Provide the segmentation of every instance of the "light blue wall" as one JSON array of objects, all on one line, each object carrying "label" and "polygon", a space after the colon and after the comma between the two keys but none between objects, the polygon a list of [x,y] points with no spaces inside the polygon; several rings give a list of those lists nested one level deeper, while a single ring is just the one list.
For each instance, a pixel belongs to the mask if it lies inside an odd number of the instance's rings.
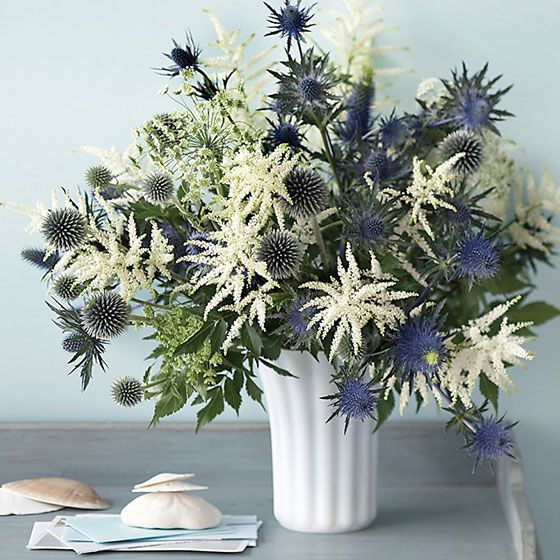
[{"label": "light blue wall", "polygon": [[[155,94],[164,80],[149,69],[162,64],[161,52],[169,47],[171,36],[180,39],[188,26],[202,43],[211,38],[211,27],[199,10],[206,5],[217,12],[227,26],[262,31],[265,12],[258,0],[211,0],[204,2],[169,0],[154,3],[147,0],[45,1],[0,2],[0,200],[18,200],[30,205],[39,199],[47,201],[52,187],[78,185],[91,159],[71,150],[81,144],[123,148],[129,140],[128,131],[150,114],[166,110],[169,102]],[[473,67],[490,60],[492,71],[504,73],[506,82],[516,83],[506,102],[517,117],[503,126],[504,132],[527,149],[519,158],[535,172],[545,165],[560,179],[560,117],[557,100],[560,83],[558,60],[560,45],[560,10],[554,0],[472,0],[466,3],[447,0],[387,0],[386,19],[401,28],[390,40],[407,44],[412,50],[393,56],[398,65],[416,68],[416,73],[400,79],[393,91],[396,98],[411,99],[422,76],[447,76],[448,68],[464,60]],[[0,346],[2,350],[0,397],[0,421],[51,420],[135,420],[148,418],[150,405],[128,411],[116,408],[107,397],[112,377],[127,374],[139,375],[143,371],[145,350],[134,333],[124,336],[109,352],[110,373],[97,375],[86,395],[79,395],[78,377],[67,377],[66,355],[61,351],[59,334],[43,304],[46,294],[37,274],[18,259],[21,246],[36,242],[24,232],[25,218],[0,211],[0,291],[3,300],[0,309]],[[560,373],[558,363],[558,321],[541,330],[539,340],[532,345],[538,356],[526,371],[516,372],[520,392],[503,399],[504,409],[521,422],[518,432],[528,474],[529,493],[547,559],[554,560],[560,551],[558,474],[560,470]],[[557,271],[543,268],[539,280],[539,296],[560,305]],[[264,418],[256,406],[245,406],[240,417],[245,420]],[[335,7],[335,0],[321,0],[321,7]],[[187,410],[176,419],[191,419],[191,411]],[[432,418],[436,413],[430,410],[420,418]]]}]

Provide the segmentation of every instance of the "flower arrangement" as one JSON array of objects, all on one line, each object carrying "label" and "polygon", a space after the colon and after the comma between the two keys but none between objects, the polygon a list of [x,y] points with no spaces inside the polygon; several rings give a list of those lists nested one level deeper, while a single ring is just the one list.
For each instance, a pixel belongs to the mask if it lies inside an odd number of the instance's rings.
[{"label": "flower arrangement", "polygon": [[[514,387],[508,369],[534,357],[524,346],[534,335],[531,328],[560,313],[546,302],[528,302],[537,263],[546,262],[560,234],[550,220],[560,209],[560,193],[546,173],[539,184],[513,161],[509,143],[500,137],[498,125],[511,115],[502,105],[508,89],[484,67],[472,73],[463,65],[444,80],[426,79],[418,86],[416,112],[383,111],[382,80],[400,71],[376,65],[377,35],[384,30],[365,1],[347,1],[348,13],[334,13],[327,30],[338,54],[330,54],[309,36],[315,25],[313,8],[286,0],[269,8],[269,33],[285,41],[285,51],[279,63],[269,62],[270,49],[249,60],[244,56],[248,41],[226,31],[212,13],[220,55],[207,59],[190,34],[167,53],[168,64],[158,70],[172,81],[161,90],[176,103],[177,110],[154,116],[136,129],[131,147],[123,154],[86,147],[82,150],[99,156],[102,163],[86,170],[86,187],[73,195],[65,188],[49,207],[39,204],[33,209],[5,204],[31,217],[30,230],[41,233],[45,247],[23,249],[22,258],[41,269],[53,299],[48,305],[64,335],[62,345],[85,390],[97,366],[105,370],[104,351],[130,324],[146,330],[155,345],[144,378],[122,377],[113,383],[112,398],[122,406],[133,406],[145,398],[155,401],[153,424],[188,404],[198,406],[198,425],[212,421],[228,405],[238,412],[243,392],[260,403],[262,392],[254,378],[261,363],[290,376],[274,363],[284,348],[328,356],[333,368],[333,393],[324,396],[347,423],[374,417],[379,427],[397,406],[402,411],[412,397],[419,408],[431,398],[450,414],[449,427],[462,431],[476,464],[512,453],[511,424],[498,414],[498,393]],[[474,403],[479,389],[482,403]]]}]

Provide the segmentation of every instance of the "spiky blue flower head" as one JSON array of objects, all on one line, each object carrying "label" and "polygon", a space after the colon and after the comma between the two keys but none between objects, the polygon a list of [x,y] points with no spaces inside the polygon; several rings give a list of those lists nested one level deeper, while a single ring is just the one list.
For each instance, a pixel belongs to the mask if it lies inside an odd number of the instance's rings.
[{"label": "spiky blue flower head", "polygon": [[304,338],[308,336],[312,333],[308,326],[311,319],[317,310],[312,306],[303,308],[309,302],[309,298],[304,297],[298,299],[287,307],[284,317],[289,330],[294,337],[299,338]]},{"label": "spiky blue flower head", "polygon": [[475,427],[475,431],[467,434],[467,442],[466,447],[475,457],[474,471],[485,460],[492,463],[506,456],[513,457],[514,442],[511,432],[512,425],[505,425],[503,417],[499,419],[492,417],[483,418]]},{"label": "spiky blue flower head", "polygon": [[268,20],[271,31],[264,36],[279,35],[287,39],[287,49],[289,53],[293,40],[297,43],[301,50],[301,43],[305,43],[304,33],[308,32],[310,28],[315,24],[309,23],[313,17],[311,11],[315,4],[307,8],[301,8],[301,0],[296,0],[296,4],[292,4],[290,0],[285,0],[284,6],[277,10],[265,1],[265,4],[271,13]]},{"label": "spiky blue flower head", "polygon": [[471,219],[471,209],[469,205],[463,200],[459,198],[454,198],[450,203],[455,209],[455,211],[448,209],[445,210],[446,217],[450,222],[454,224],[461,225],[468,223]]},{"label": "spiky blue flower head", "polygon": [[494,243],[481,232],[469,231],[460,239],[455,248],[456,272],[457,277],[462,278],[468,278],[470,286],[478,279],[491,277],[495,275],[499,268],[499,255]]},{"label": "spiky blue flower head", "polygon": [[42,222],[41,228],[41,232],[47,243],[59,250],[69,250],[74,248],[81,244],[85,235],[86,221],[80,212],[74,208],[69,207],[67,208],[57,208],[49,210]]},{"label": "spiky blue flower head", "polygon": [[84,346],[85,342],[84,337],[78,333],[72,333],[63,339],[62,346],[63,350],[67,352],[75,354],[80,351],[80,349]]},{"label": "spiky blue flower head", "polygon": [[452,72],[452,81],[443,81],[447,91],[443,112],[445,118],[436,124],[455,123],[458,127],[473,131],[479,131],[486,127],[499,135],[498,130],[494,123],[501,121],[508,116],[513,116],[508,111],[497,109],[497,105],[505,94],[510,90],[511,86],[498,90],[493,91],[493,87],[501,76],[488,80],[486,77],[488,69],[488,64],[473,75],[469,75],[465,64],[463,63],[461,74],[456,70]]},{"label": "spiky blue flower head", "polygon": [[268,272],[273,279],[278,280],[286,279],[293,276],[298,270],[303,258],[303,252],[297,238],[291,232],[284,230],[273,230],[263,235],[261,239],[257,252],[257,259],[266,263]]},{"label": "spiky blue flower head", "polygon": [[86,181],[89,187],[94,190],[100,190],[106,188],[110,184],[113,179],[113,175],[110,170],[106,167],[102,165],[96,165],[91,167],[86,171],[85,175]]},{"label": "spiky blue flower head", "polygon": [[455,162],[454,166],[454,170],[464,176],[470,173],[474,173],[481,165],[483,158],[483,146],[480,136],[469,130],[461,129],[450,133],[443,140],[438,147],[443,159],[447,160],[462,153],[462,157]]},{"label": "spiky blue flower head", "polygon": [[100,339],[106,339],[116,337],[124,332],[128,324],[128,320],[130,311],[127,303],[117,292],[104,291],[92,297],[81,312],[81,319],[84,330],[91,336]]},{"label": "spiky blue flower head", "polygon": [[310,168],[300,166],[296,166],[288,173],[284,179],[284,184],[291,201],[286,209],[289,215],[297,219],[306,219],[316,215],[324,208],[325,202],[327,195],[327,187],[325,182],[318,172]]},{"label": "spiky blue flower head", "polygon": [[187,32],[185,46],[183,47],[177,43],[174,39],[172,41],[174,46],[169,53],[164,53],[164,55],[173,62],[172,66],[160,68],[160,71],[164,74],[173,77],[179,75],[183,70],[190,69],[194,71],[200,68],[200,58],[201,50],[195,43],[191,34]]},{"label": "spiky blue flower head", "polygon": [[283,120],[276,123],[269,120],[270,127],[266,139],[266,144],[273,150],[283,144],[295,149],[301,147],[301,137],[297,125],[293,123]]},{"label": "spiky blue flower head", "polygon": [[435,316],[422,316],[418,315],[409,318],[406,322],[401,325],[393,335],[390,353],[393,363],[400,372],[401,376],[404,381],[413,377],[418,374],[431,375],[438,371],[446,356],[447,352],[442,336],[439,332]]},{"label": "spiky blue flower head", "polygon": [[400,146],[405,143],[410,135],[410,130],[405,120],[396,116],[394,109],[393,112],[388,116],[382,118],[379,127],[379,135],[383,145],[387,148]]},{"label": "spiky blue flower head", "polygon": [[385,150],[379,149],[371,151],[363,163],[364,173],[370,173],[372,181],[384,181],[390,178],[392,174],[392,163]]},{"label": "spiky blue flower head", "polygon": [[142,186],[142,191],[145,198],[152,204],[162,204],[168,201],[172,196],[174,192],[174,186],[172,177],[168,173],[161,171],[154,171],[146,176]]},{"label": "spiky blue flower head", "polygon": [[386,221],[381,215],[374,211],[357,212],[353,217],[349,229],[349,234],[354,237],[367,246],[375,245],[379,243],[384,239],[387,232],[387,225]]},{"label": "spiky blue flower head", "polygon": [[47,252],[45,249],[37,248],[26,248],[21,251],[21,256],[23,260],[36,267],[50,272],[56,265],[60,258],[58,251],[50,252],[47,257]]},{"label": "spiky blue flower head", "polygon": [[207,241],[209,236],[208,232],[204,231],[199,231],[193,230],[188,236],[187,240],[185,244],[184,256],[195,256],[201,253],[203,250],[199,244],[190,242],[203,241]]},{"label": "spiky blue flower head", "polygon": [[142,401],[144,394],[143,385],[141,381],[131,376],[126,376],[115,380],[111,388],[111,395],[115,403],[124,407],[130,407],[138,405]]},{"label": "spiky blue flower head", "polygon": [[372,109],[375,97],[375,88],[373,83],[369,82],[355,84],[347,100],[346,119],[339,132],[341,138],[348,142],[362,137],[369,132],[373,123],[372,113]]},{"label": "spiky blue flower head", "polygon": [[375,412],[380,389],[375,388],[372,380],[368,380],[363,377],[349,376],[342,379],[333,381],[338,391],[334,394],[322,398],[333,401],[331,403],[335,410],[327,421],[329,421],[336,416],[340,415],[345,418],[345,432],[351,420],[358,420],[363,422],[367,419],[375,419]]}]

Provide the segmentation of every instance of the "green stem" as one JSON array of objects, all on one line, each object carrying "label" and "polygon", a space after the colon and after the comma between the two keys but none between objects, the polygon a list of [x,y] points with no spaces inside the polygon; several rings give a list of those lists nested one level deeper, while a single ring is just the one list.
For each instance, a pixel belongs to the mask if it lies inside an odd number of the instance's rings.
[{"label": "green stem", "polygon": [[324,270],[327,271],[329,268],[329,260],[319,224],[315,216],[312,216],[311,222],[315,238],[320,250],[321,258]]},{"label": "green stem", "polygon": [[149,324],[151,322],[150,321],[147,317],[143,316],[135,315],[129,315],[129,318],[131,321],[145,324]]},{"label": "green stem", "polygon": [[168,306],[163,305],[143,300],[136,298],[132,298],[131,301],[132,301],[139,304],[157,308],[162,309],[170,309],[170,307]]},{"label": "green stem", "polygon": [[332,171],[334,179],[337,185],[339,192],[342,192],[342,184],[339,178],[331,148],[332,144],[326,126],[322,125],[317,125],[321,135],[326,156]]}]

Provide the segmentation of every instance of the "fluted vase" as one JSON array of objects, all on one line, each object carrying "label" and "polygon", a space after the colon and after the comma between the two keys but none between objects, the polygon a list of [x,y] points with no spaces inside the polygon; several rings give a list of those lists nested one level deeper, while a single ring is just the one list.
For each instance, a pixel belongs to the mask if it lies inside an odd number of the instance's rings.
[{"label": "fluted vase", "polygon": [[335,389],[330,382],[332,369],[324,355],[317,361],[308,353],[283,351],[276,364],[296,377],[281,376],[269,367],[262,367],[259,372],[269,415],[272,450],[274,514],[280,524],[290,530],[313,533],[340,533],[358,530],[369,526],[376,517],[377,440],[373,421],[352,421],[344,434],[344,419],[337,417],[326,423],[333,410],[322,397],[333,393]]}]

